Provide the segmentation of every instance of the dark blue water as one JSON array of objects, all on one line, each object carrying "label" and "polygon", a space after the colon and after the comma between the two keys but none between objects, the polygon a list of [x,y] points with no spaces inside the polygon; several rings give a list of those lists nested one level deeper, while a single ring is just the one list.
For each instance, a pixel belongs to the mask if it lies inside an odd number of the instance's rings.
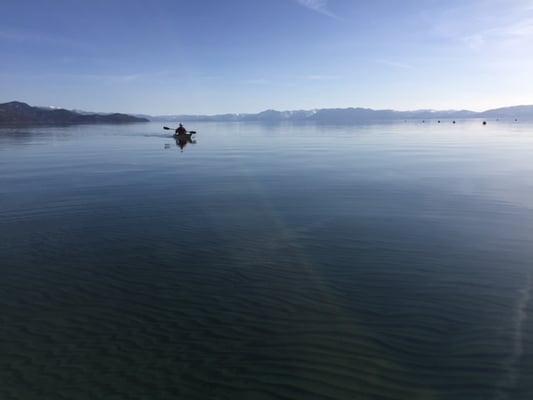
[{"label": "dark blue water", "polygon": [[0,399],[17,399],[533,399],[533,125],[474,121],[455,125],[406,123],[340,127],[306,125],[198,124],[189,128],[199,130],[196,141],[181,148],[156,124],[0,129]]}]

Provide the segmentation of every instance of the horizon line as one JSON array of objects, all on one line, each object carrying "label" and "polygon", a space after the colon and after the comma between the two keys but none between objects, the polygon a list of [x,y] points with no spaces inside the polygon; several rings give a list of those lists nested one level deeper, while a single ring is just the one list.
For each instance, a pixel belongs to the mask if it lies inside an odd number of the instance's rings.
[{"label": "horizon line", "polygon": [[46,109],[62,109],[70,111],[78,111],[96,114],[110,114],[117,113],[135,115],[143,115],[155,117],[174,116],[204,116],[208,117],[226,115],[253,115],[271,111],[283,113],[284,112],[308,112],[322,110],[339,110],[358,109],[376,111],[407,112],[465,112],[482,113],[505,108],[524,107],[533,106],[533,103],[529,104],[525,104],[505,105],[483,109],[455,108],[446,109],[426,108],[401,109],[387,108],[374,108],[367,106],[347,106],[327,107],[305,108],[284,109],[268,108],[253,112],[225,112],[209,113],[205,114],[201,113],[177,113],[173,114],[167,113],[155,114],[143,112],[119,111],[93,111],[77,107],[68,107],[49,105],[33,105],[26,101],[18,100],[3,101],[0,105],[17,102],[26,104],[34,107]]}]

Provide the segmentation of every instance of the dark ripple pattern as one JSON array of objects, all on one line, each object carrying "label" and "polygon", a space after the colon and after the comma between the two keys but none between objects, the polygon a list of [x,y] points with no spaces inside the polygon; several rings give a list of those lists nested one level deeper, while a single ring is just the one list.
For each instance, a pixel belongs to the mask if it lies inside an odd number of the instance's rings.
[{"label": "dark ripple pattern", "polygon": [[[18,135],[15,130],[0,135],[0,242],[0,399],[406,399],[533,399],[533,278],[532,269],[533,187],[523,184],[533,169],[529,154],[533,146],[532,128],[501,125],[483,131],[465,122],[460,133],[406,125],[328,128],[335,141],[324,149],[320,127],[306,127],[208,124],[199,127],[198,143],[182,152],[162,149],[166,139],[138,127],[41,128]],[[495,150],[506,147],[506,156]]]}]

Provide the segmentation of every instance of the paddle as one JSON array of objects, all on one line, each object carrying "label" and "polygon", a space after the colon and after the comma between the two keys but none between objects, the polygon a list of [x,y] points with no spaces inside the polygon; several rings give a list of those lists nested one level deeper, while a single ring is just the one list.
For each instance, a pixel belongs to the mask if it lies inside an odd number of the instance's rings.
[{"label": "paddle", "polygon": [[[171,128],[164,126],[163,129],[166,130],[170,130],[175,131],[176,129]],[[189,131],[186,133],[192,134],[196,134],[196,131]]]}]

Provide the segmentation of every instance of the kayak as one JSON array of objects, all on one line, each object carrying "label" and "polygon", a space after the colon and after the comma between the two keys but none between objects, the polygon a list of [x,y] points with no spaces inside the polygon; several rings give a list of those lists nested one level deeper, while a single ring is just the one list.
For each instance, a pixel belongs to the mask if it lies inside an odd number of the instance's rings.
[{"label": "kayak", "polygon": [[173,137],[175,139],[177,146],[178,146],[183,150],[187,144],[192,143],[190,144],[195,144],[196,142],[193,138],[193,134],[197,132],[191,132],[189,133],[174,134]]},{"label": "kayak", "polygon": [[174,138],[183,139],[188,139],[192,138],[192,134],[193,135],[197,132],[189,132],[191,133],[187,133],[175,134],[173,136]]}]

